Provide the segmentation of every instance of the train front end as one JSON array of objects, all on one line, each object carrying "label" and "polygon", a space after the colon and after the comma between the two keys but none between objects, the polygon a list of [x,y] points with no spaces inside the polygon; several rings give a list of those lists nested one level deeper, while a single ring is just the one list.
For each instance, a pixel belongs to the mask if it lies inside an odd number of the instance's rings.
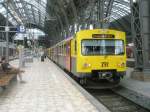
[{"label": "train front end", "polygon": [[126,60],[125,41],[125,33],[120,31],[112,30],[106,30],[108,29],[103,30],[97,29],[99,30],[91,30],[79,33],[78,36],[78,45],[77,65],[77,71],[80,75],[80,77],[88,78],[88,77],[96,79],[107,79],[111,81],[116,82],[118,83],[120,80],[125,74],[126,68]]}]

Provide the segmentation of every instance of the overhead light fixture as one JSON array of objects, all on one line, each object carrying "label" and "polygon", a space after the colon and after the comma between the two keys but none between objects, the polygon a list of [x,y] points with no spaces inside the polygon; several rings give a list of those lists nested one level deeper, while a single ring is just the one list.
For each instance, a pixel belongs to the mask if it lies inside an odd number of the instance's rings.
[{"label": "overhead light fixture", "polygon": [[47,16],[45,20],[47,21],[51,21],[58,20],[56,19],[58,18],[54,17]]},{"label": "overhead light fixture", "polygon": [[57,19],[55,18],[50,18],[46,19],[46,21],[52,21]]},{"label": "overhead light fixture", "polygon": [[133,0],[133,3],[136,3],[137,1],[138,0]]}]

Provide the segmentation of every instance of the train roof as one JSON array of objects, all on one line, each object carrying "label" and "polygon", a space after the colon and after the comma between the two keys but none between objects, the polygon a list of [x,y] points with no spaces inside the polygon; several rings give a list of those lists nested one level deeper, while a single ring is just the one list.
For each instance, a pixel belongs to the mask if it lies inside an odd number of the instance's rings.
[{"label": "train roof", "polygon": [[[101,33],[99,32],[104,33],[108,33],[108,34],[112,32],[117,33],[125,33],[125,32],[113,29],[84,29],[86,30],[81,30],[75,33],[75,35],[76,35],[88,32],[94,32]],[[53,46],[50,48],[52,48],[59,45],[63,44],[63,43],[71,40],[75,37],[71,36],[70,37],[63,40],[59,42]]]},{"label": "train roof", "polygon": [[83,29],[85,30],[81,30],[76,33],[76,34],[81,33],[92,31],[90,32],[94,31],[101,32],[107,32],[105,33],[110,32],[115,32],[126,33],[124,32],[119,30],[113,29]]}]

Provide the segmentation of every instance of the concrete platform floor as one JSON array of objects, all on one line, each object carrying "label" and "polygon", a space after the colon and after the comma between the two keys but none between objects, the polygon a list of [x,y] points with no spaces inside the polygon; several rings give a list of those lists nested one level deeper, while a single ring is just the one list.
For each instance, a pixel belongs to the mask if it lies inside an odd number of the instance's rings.
[{"label": "concrete platform floor", "polygon": [[127,69],[127,73],[126,77],[124,77],[123,81],[122,79],[120,84],[121,86],[122,87],[124,88],[120,88],[118,90],[118,87],[115,91],[127,98],[140,105],[150,110],[150,82],[146,82],[132,79],[131,78],[130,76],[133,70],[133,68],[129,68]]},{"label": "concrete platform floor", "polygon": [[[100,106],[101,110],[97,110],[97,108],[88,101],[86,97],[70,82],[68,78],[65,77],[64,72],[57,67],[57,66],[47,59],[45,62],[40,62],[40,60],[34,60],[34,62],[26,65],[24,69],[25,71],[26,72],[22,74],[24,82],[26,83],[15,82],[10,85],[6,90],[0,93],[0,112],[99,112],[97,111],[104,112],[110,112],[102,105]],[[18,61],[13,61],[12,64],[14,65],[18,65]]]},{"label": "concrete platform floor", "polygon": [[125,87],[132,90],[136,91],[144,95],[149,97],[150,99],[150,82],[146,82],[132,79],[130,77],[131,73],[133,70],[133,68],[128,68],[127,70],[127,74],[125,78],[122,80],[120,84],[124,87]]}]

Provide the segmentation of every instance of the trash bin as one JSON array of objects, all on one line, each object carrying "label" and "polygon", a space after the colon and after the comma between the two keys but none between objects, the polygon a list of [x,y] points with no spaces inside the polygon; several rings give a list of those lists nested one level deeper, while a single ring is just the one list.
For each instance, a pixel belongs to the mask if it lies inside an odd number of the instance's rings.
[{"label": "trash bin", "polygon": [[41,62],[44,62],[44,56],[41,56]]}]

